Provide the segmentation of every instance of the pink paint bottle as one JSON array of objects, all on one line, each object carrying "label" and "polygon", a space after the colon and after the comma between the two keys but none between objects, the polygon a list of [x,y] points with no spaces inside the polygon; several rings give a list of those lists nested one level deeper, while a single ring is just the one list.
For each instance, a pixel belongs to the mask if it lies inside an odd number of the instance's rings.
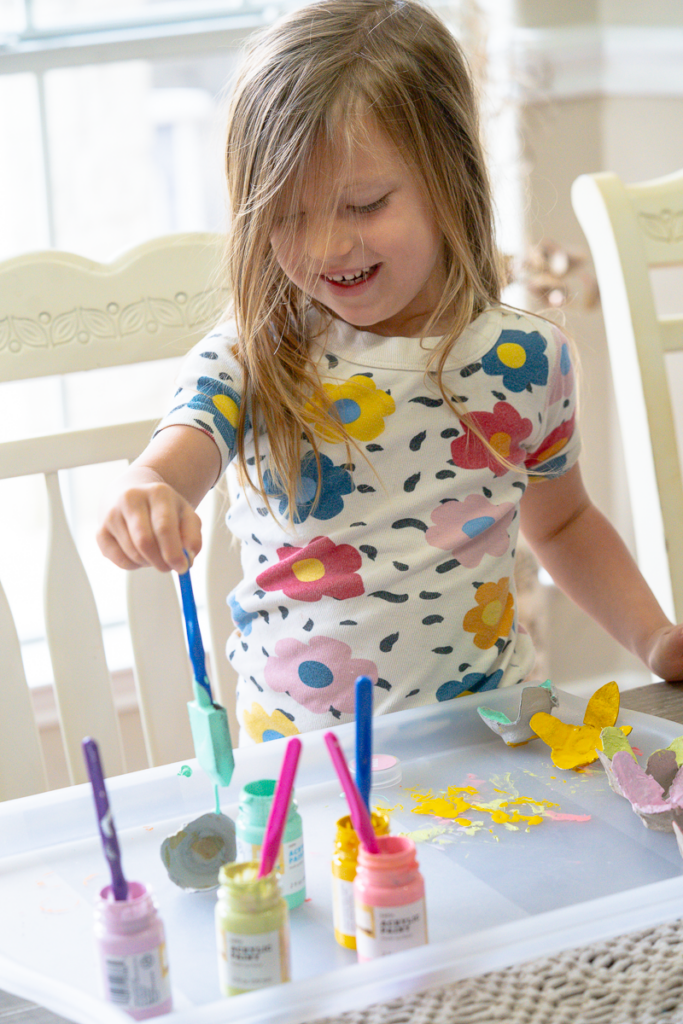
[{"label": "pink paint bottle", "polygon": [[359,848],[357,873],[354,883],[354,893],[356,924],[356,942],[359,962],[365,961],[428,943],[423,879],[417,862],[415,843],[406,836],[377,835],[379,853],[371,854],[363,845]]},{"label": "pink paint bottle", "polygon": [[95,934],[100,951],[106,998],[138,1021],[169,1012],[173,1008],[166,951],[164,927],[151,894],[141,882],[129,882],[127,899],[114,899],[111,885],[102,889],[95,907]]}]

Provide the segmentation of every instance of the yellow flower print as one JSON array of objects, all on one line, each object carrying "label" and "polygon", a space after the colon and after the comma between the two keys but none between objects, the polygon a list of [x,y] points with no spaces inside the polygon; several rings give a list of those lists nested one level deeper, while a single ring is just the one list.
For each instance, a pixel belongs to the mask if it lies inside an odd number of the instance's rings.
[{"label": "yellow flower print", "polygon": [[259,743],[290,736],[298,735],[299,731],[290,718],[282,712],[276,709],[270,716],[259,704],[254,702],[249,710],[244,710],[244,726],[250,738]]},{"label": "yellow flower print", "polygon": [[[385,430],[384,418],[395,412],[395,403],[393,398],[385,392],[377,388],[373,380],[363,375],[354,375],[341,385],[327,384],[322,385],[330,402],[330,417],[339,419],[350,436],[360,441],[371,441]],[[332,443],[338,443],[344,440],[344,433],[332,425],[328,426],[316,425],[315,430],[325,440]],[[312,412],[314,407],[308,402],[306,409]]]},{"label": "yellow flower print", "polygon": [[477,607],[468,610],[463,620],[464,630],[475,634],[473,641],[474,645],[481,649],[489,649],[499,637],[506,637],[512,627],[514,616],[514,602],[509,590],[509,576],[496,582],[485,583],[478,587],[475,596]]}]

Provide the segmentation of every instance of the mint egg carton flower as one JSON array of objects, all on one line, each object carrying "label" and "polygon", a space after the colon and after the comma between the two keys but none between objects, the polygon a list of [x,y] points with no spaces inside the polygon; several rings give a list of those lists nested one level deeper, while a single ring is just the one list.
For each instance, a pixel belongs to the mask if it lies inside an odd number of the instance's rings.
[{"label": "mint egg carton flower", "polygon": [[603,750],[597,752],[613,791],[630,802],[634,811],[646,827],[656,831],[674,831],[674,825],[683,826],[683,736],[674,739],[668,747],[652,752],[643,768],[626,737],[616,728],[604,728],[601,734]]}]

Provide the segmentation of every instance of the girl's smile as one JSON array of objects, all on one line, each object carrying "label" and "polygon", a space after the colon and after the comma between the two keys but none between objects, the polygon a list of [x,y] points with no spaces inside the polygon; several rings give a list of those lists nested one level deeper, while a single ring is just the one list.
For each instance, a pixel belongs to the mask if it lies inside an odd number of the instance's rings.
[{"label": "girl's smile", "polygon": [[[304,185],[299,207],[293,216],[282,217],[271,233],[271,243],[281,268],[294,283],[350,324],[380,335],[416,336],[420,333],[440,299],[445,280],[443,240],[432,210],[414,173],[407,167],[388,138],[370,121],[363,145],[353,149],[340,183],[337,163],[330,157],[322,160],[319,174]],[[329,194],[331,182],[338,197],[337,205],[320,210],[319,194]]]}]

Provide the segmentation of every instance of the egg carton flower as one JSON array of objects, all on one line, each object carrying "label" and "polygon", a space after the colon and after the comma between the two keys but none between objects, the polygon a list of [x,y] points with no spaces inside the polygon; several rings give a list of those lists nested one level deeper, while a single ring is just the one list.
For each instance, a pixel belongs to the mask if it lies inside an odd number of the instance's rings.
[{"label": "egg carton flower", "polygon": [[239,603],[233,594],[230,594],[228,598],[228,604],[231,610],[231,616],[236,627],[243,635],[247,636],[251,633],[253,621],[259,618],[257,612],[247,612]]},{"label": "egg carton flower", "polygon": [[487,467],[497,476],[503,476],[509,469],[492,454],[496,452],[509,462],[519,464],[523,462],[526,454],[520,443],[531,434],[533,428],[530,420],[521,416],[511,404],[502,401],[496,403],[492,412],[477,411],[469,415],[489,442],[493,453],[464,422],[465,432],[451,443],[451,456],[454,464],[462,468],[475,469]]},{"label": "egg carton flower", "polygon": [[548,400],[550,405],[568,398],[573,394],[575,386],[575,379],[569,344],[560,331],[553,326],[552,331],[555,339],[560,348],[560,357],[557,363],[549,389],[549,396]]},{"label": "egg carton flower", "polygon": [[[326,383],[322,386],[330,402],[329,412],[332,419],[338,419],[350,436],[360,441],[371,441],[385,430],[384,418],[395,412],[395,401],[390,395],[378,388],[372,379],[364,375],[355,375],[340,385]],[[333,443],[343,442],[345,438],[344,431],[335,428],[333,424],[315,424],[315,431],[326,441]],[[306,407],[310,411],[314,411],[312,406],[309,402]]]},{"label": "egg carton flower", "polygon": [[436,691],[436,699],[441,703],[458,697],[488,690],[496,689],[503,675],[503,670],[498,670],[489,675],[482,673],[468,673],[460,680],[452,680],[442,684]]},{"label": "egg carton flower", "polygon": [[[316,504],[315,500],[319,476],[318,466],[313,451],[308,451],[304,456],[301,463],[301,475],[296,500],[296,507],[293,517],[295,523],[302,523],[311,515],[314,519],[323,520],[332,519],[344,509],[343,495],[348,495],[355,489],[352,477],[348,470],[340,466],[335,466],[331,459],[324,454],[320,453],[320,493]],[[264,487],[266,494],[279,498],[278,512],[285,516],[288,504],[288,499],[276,477],[268,469],[264,474]]]},{"label": "egg carton flower", "polygon": [[362,556],[351,544],[336,545],[329,537],[318,536],[303,548],[285,547],[278,549],[278,564],[269,567],[256,578],[259,587],[266,591],[283,591],[287,597],[297,600],[311,602],[317,601],[326,596],[341,600],[358,596],[364,593],[363,581],[356,571],[362,565]]},{"label": "egg carton flower", "polygon": [[267,660],[264,672],[266,682],[271,689],[280,692],[285,692],[300,704],[315,714],[325,714],[332,708],[343,713],[353,713],[355,705],[355,680],[361,675],[369,676],[375,684],[379,675],[375,663],[366,659],[353,659],[351,647],[345,643],[325,636],[318,636],[305,643],[293,638],[281,638],[275,645],[275,653]]},{"label": "egg carton flower", "polygon": [[673,831],[674,821],[680,827],[683,823],[683,738],[678,736],[667,748],[655,750],[648,758],[644,768],[640,763],[631,745],[618,729],[606,728],[601,731],[602,750],[595,751],[605,769],[612,789],[631,803],[632,808],[646,827],[656,831]]},{"label": "egg carton flower", "polygon": [[480,649],[486,650],[493,646],[497,639],[508,635],[512,627],[514,619],[514,600],[509,591],[509,577],[503,577],[497,583],[489,582],[480,585],[475,593],[476,606],[466,613],[463,620],[463,627],[466,632],[474,633],[473,644]]},{"label": "egg carton flower", "polygon": [[207,413],[212,417],[216,427],[230,451],[235,450],[236,440],[236,429],[238,424],[240,404],[240,395],[226,383],[216,379],[202,376],[198,381],[197,386],[200,392],[194,396],[188,404],[189,409]]},{"label": "egg carton flower", "polygon": [[431,546],[450,551],[462,565],[471,568],[478,566],[485,555],[501,556],[507,551],[510,542],[508,529],[515,515],[515,507],[513,503],[492,504],[484,495],[470,495],[463,501],[450,500],[444,502],[431,512],[431,519],[435,525],[428,528],[424,537]]},{"label": "egg carton flower", "polygon": [[545,385],[548,378],[548,360],[545,352],[547,345],[545,338],[538,331],[528,332],[516,330],[503,330],[495,346],[482,358],[482,368],[490,376],[501,376],[503,386],[513,392],[521,392],[531,385]]},{"label": "egg carton flower", "polygon": [[292,736],[299,734],[299,730],[288,716],[278,709],[268,714],[262,706],[255,702],[253,702],[250,709],[245,709],[243,714],[245,730],[252,740],[259,743]]},{"label": "egg carton flower", "polygon": [[542,442],[538,449],[527,457],[525,464],[529,474],[545,478],[552,478],[562,474],[566,461],[566,455],[562,454],[574,432],[575,422],[575,416],[573,415],[552,431]]}]

